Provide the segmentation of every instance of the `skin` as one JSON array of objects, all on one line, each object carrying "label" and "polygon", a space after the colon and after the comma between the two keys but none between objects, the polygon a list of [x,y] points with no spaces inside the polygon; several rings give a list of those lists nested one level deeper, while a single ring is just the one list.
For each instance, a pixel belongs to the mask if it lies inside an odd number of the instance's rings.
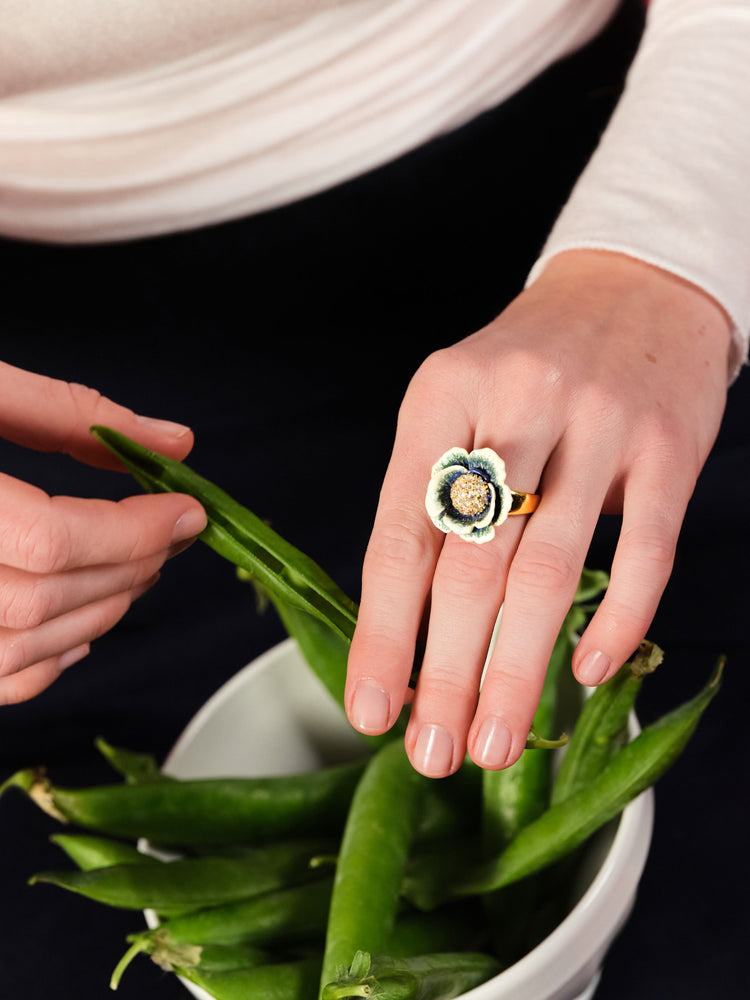
[{"label": "skin", "polygon": [[[624,255],[578,249],[555,256],[534,284],[520,294],[496,320],[455,346],[431,355],[417,372],[406,393],[364,567],[361,609],[349,661],[346,701],[350,722],[363,733],[381,734],[393,725],[405,700],[417,636],[429,609],[426,652],[404,741],[414,768],[433,778],[455,772],[467,751],[478,765],[491,769],[507,768],[520,756],[537,704],[553,643],[571,600],[600,513],[623,513],[608,592],[584,633],[573,657],[573,671],[580,682],[596,686],[612,676],[645,636],[671,572],[679,530],[698,475],[716,437],[725,406],[731,323],[715,301],[696,287],[664,271]],[[493,447],[505,460],[510,488],[543,495],[533,516],[508,518],[491,542],[478,546],[438,531],[425,512],[424,499],[433,463],[450,447]],[[480,696],[478,685],[500,604],[504,613]]]},{"label": "skin", "polygon": [[[92,641],[114,626],[137,598],[155,583],[165,559],[188,544],[206,524],[205,513],[198,502],[184,495],[130,496],[118,502],[70,497],[51,497],[38,488],[6,475],[0,475],[0,705],[20,702],[41,693],[65,669],[86,656]],[[0,435],[18,444],[43,451],[60,451],[88,464],[104,468],[121,468],[105,448],[94,441],[87,428],[95,422],[112,426],[150,448],[180,459],[187,455],[193,443],[192,431],[181,425],[140,416],[85,387],[45,377],[0,363]]]}]

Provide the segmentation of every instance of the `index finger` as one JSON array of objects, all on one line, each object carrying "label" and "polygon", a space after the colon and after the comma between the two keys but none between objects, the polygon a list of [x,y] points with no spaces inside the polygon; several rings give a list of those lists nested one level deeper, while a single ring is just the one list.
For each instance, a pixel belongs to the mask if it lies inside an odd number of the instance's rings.
[{"label": "index finger", "polygon": [[394,724],[404,703],[413,663],[419,629],[436,564],[444,539],[432,525],[424,512],[424,494],[434,460],[440,446],[430,439],[424,440],[411,436],[408,444],[398,431],[393,455],[386,473],[374,525],[363,566],[361,605],[349,659],[345,700],[348,716],[353,726],[362,732],[375,734],[384,732]]},{"label": "index finger", "polygon": [[46,574],[89,565],[125,562],[151,555],[198,534],[206,526],[206,515],[200,504],[189,496],[170,493],[129,497],[120,501],[85,499],[63,496],[51,497],[39,489],[0,473],[0,563],[35,573]]}]

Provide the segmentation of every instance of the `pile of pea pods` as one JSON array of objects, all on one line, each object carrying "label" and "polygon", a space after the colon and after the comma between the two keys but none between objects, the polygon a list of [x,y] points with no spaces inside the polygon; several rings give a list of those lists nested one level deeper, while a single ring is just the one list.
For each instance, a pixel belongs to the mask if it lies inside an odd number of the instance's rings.
[{"label": "pile of pea pods", "polygon": [[[577,635],[607,582],[605,574],[586,571],[556,642],[528,746],[515,766],[502,771],[481,771],[468,758],[456,774],[436,782],[413,770],[403,749],[403,721],[384,737],[364,737],[364,755],[305,775],[178,780],[162,772],[151,755],[96,742],[117,773],[111,785],[74,789],[56,787],[42,770],[19,771],[0,786],[0,795],[15,787],[68,828],[52,838],[76,867],[33,875],[31,883],[49,883],[102,904],[134,911],[134,928],[109,984],[115,989],[131,961],[141,954],[199,986],[217,1000],[272,997],[276,1000],[345,1000],[364,996],[389,1000],[450,1000],[496,975],[532,948],[567,912],[582,845],[675,762],[719,688],[723,660],[697,695],[630,739],[630,720],[641,684],[663,659],[659,648],[646,641],[627,665],[580,704],[569,667]],[[146,489],[188,492],[205,506],[209,523],[201,537],[270,599],[313,670],[342,706],[347,654],[358,609],[319,567],[230,497],[179,462],[156,455],[107,428],[95,428],[96,436],[119,456]],[[569,737],[554,737],[572,698],[579,704]],[[550,750],[565,743],[562,761],[555,767]],[[152,912],[154,926],[143,929],[143,910]]]}]

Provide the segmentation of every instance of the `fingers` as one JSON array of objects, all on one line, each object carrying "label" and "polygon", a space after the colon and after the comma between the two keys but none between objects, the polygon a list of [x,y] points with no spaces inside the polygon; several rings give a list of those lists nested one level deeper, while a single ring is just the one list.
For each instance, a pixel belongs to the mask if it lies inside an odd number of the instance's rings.
[{"label": "fingers", "polygon": [[47,621],[104,598],[133,590],[155,577],[164,562],[166,554],[162,552],[131,563],[86,567],[42,576],[5,566],[0,566],[0,628],[15,630],[33,629]]},{"label": "fingers", "polygon": [[622,527],[613,562],[609,587],[600,605],[585,631],[574,653],[573,670],[578,680],[585,685],[594,686],[607,681],[632,654],[646,634],[671,574],[680,527],[693,485],[678,477],[655,475],[636,466],[628,481],[625,496]]},{"label": "fingers", "polygon": [[397,434],[397,445],[385,478],[380,503],[363,568],[361,609],[350,653],[345,700],[348,715],[354,727],[368,734],[384,733],[396,721],[406,697],[414,659],[418,631],[443,537],[430,524],[424,512],[423,494],[435,455],[428,443],[400,449]]},{"label": "fingers", "polygon": [[158,574],[135,588],[87,605],[48,621],[33,629],[15,630],[0,628],[0,704],[11,704],[35,696],[55,680],[61,672],[87,655],[92,641],[112,628],[125,614],[133,602],[155,583]]},{"label": "fingers", "polygon": [[90,651],[90,644],[84,644],[58,656],[52,657],[15,674],[0,678],[0,706],[15,704],[25,701],[37,696],[57,679],[64,670],[83,659]]},{"label": "fingers", "polygon": [[606,487],[591,471],[592,467],[607,470],[604,460],[577,470],[557,455],[551,459],[544,476],[540,507],[527,521],[509,571],[501,621],[468,737],[468,750],[473,760],[484,768],[497,769],[509,766],[521,755],[537,707],[551,653],[562,622],[571,604],[602,504]]},{"label": "fingers", "polygon": [[113,427],[147,447],[171,457],[182,459],[192,449],[193,433],[183,425],[138,415],[131,410],[108,399],[93,389],[26,371],[0,362],[0,435],[18,444],[39,450],[64,452],[79,460],[104,468],[123,469],[121,463],[93,438],[89,431],[91,424],[101,424]]},{"label": "fingers", "polygon": [[206,524],[205,512],[198,502],[182,494],[162,494],[130,497],[118,502],[66,497],[49,497],[42,490],[0,474],[0,564],[39,574],[51,574],[82,566],[118,563],[137,560],[167,549],[173,544],[198,534]]}]

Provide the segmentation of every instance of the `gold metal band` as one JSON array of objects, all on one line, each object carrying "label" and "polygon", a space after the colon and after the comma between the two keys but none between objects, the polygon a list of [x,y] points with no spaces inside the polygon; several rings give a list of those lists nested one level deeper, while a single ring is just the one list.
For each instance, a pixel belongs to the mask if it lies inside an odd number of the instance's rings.
[{"label": "gold metal band", "polygon": [[540,495],[518,492],[511,490],[512,498],[511,506],[508,512],[509,515],[524,515],[533,513],[536,509],[540,500]]}]

